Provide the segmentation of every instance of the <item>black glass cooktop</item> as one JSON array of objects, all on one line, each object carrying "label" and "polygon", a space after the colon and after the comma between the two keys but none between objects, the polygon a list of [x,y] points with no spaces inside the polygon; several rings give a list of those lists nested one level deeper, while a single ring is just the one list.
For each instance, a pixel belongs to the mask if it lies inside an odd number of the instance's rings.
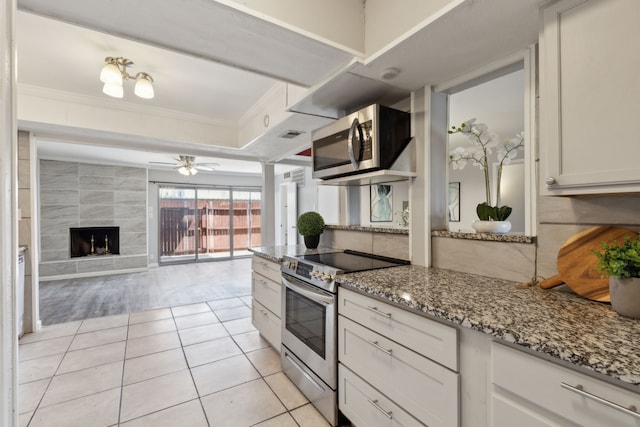
[{"label": "black glass cooktop", "polygon": [[296,257],[299,259],[336,268],[346,273],[355,272],[378,269],[410,264],[408,261],[384,257],[348,250],[343,252],[302,255]]}]

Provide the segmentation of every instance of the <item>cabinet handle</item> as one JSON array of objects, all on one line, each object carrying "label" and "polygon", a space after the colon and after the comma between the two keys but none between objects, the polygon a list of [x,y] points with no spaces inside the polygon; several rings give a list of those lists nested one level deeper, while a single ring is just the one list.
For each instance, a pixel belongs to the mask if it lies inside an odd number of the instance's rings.
[{"label": "cabinet handle", "polygon": [[551,185],[555,185],[557,182],[556,178],[554,177],[547,177],[545,181],[546,185],[551,186]]},{"label": "cabinet handle", "polygon": [[391,313],[387,313],[383,312],[376,307],[367,306],[367,310],[368,309],[380,315],[390,319],[392,315]]},{"label": "cabinet handle", "polygon": [[375,341],[367,340],[368,343],[373,346],[387,354],[391,356],[392,354],[392,349],[387,349],[379,345],[378,341]]},{"label": "cabinet handle", "polygon": [[632,416],[636,418],[640,418],[640,413],[638,413],[635,405],[631,405],[627,408],[603,398],[588,392],[584,391],[584,387],[580,384],[574,386],[561,382],[561,387],[576,393],[587,398],[591,399],[595,401],[603,404],[609,407],[620,411],[624,413]]},{"label": "cabinet handle", "polygon": [[378,404],[378,400],[375,400],[367,399],[370,404],[372,405],[379,411],[383,414],[390,420],[392,419],[392,411],[388,411],[383,408]]}]

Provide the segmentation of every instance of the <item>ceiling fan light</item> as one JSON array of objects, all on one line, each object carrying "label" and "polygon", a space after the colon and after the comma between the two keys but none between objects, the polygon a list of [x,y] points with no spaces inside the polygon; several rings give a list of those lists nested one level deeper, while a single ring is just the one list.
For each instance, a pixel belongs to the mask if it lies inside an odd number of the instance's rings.
[{"label": "ceiling fan light", "polygon": [[154,96],[154,89],[152,83],[153,79],[148,74],[144,73],[139,73],[136,77],[136,82],[134,92],[137,96],[146,99],[152,99]]},{"label": "ceiling fan light", "polygon": [[114,84],[106,83],[103,87],[103,93],[110,96],[117,98],[123,98],[123,88],[122,83],[118,84]]},{"label": "ceiling fan light", "polygon": [[178,169],[178,172],[183,175],[188,176],[190,175],[189,170],[187,167],[183,166]]},{"label": "ceiling fan light", "polygon": [[102,83],[109,84],[113,84],[122,83],[123,78],[119,68],[113,61],[107,60],[108,61],[103,67],[100,74],[100,79]]}]

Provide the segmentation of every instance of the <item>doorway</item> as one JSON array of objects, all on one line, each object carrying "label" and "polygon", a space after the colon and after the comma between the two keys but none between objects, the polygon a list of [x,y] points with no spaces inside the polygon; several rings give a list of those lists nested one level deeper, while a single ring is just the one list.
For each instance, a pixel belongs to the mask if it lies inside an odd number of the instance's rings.
[{"label": "doorway", "polygon": [[159,258],[160,264],[227,259],[250,255],[249,248],[259,247],[261,243],[261,191],[256,189],[239,188],[186,187],[162,186],[159,189]]}]

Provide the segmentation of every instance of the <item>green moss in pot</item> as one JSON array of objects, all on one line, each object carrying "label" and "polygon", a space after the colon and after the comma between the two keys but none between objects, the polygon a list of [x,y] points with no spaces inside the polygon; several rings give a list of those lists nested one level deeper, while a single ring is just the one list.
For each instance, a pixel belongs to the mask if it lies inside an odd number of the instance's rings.
[{"label": "green moss in pot", "polygon": [[622,241],[603,242],[599,251],[592,251],[599,261],[596,268],[609,276],[609,286],[612,308],[623,316],[640,319],[640,240],[636,234],[632,236],[626,235]]},{"label": "green moss in pot", "polygon": [[297,220],[297,227],[298,233],[304,237],[305,246],[310,249],[317,248],[320,236],[323,233],[325,225],[323,217],[317,212],[313,211],[309,211],[300,215]]}]

